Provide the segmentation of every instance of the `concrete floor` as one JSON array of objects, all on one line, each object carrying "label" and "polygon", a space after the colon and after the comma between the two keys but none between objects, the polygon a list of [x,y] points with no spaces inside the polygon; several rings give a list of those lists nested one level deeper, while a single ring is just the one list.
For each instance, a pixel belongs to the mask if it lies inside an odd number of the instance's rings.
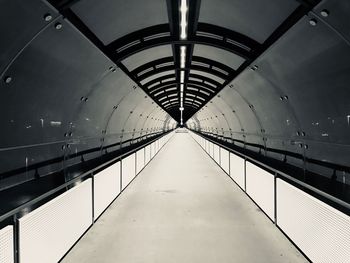
[{"label": "concrete floor", "polygon": [[170,263],[257,262],[261,263],[286,262],[308,262],[260,210],[213,161],[187,133],[177,133],[102,216],[63,260],[62,262],[94,263],[98,262],[149,263]]}]

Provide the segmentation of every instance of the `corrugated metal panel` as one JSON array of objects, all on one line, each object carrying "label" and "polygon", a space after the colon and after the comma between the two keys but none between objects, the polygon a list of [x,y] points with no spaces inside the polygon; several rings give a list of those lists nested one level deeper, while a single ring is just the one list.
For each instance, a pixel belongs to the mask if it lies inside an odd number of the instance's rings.
[{"label": "corrugated metal panel", "polygon": [[145,165],[145,148],[140,149],[142,150],[137,151],[136,156],[136,163],[137,161],[136,168],[136,174],[137,174],[142,170]]},{"label": "corrugated metal panel", "polygon": [[57,263],[61,258],[80,237],[92,223],[92,188],[91,179],[89,179],[78,185],[45,204],[19,219],[19,229],[20,263]]},{"label": "corrugated metal panel", "polygon": [[151,156],[151,149],[150,145],[149,145],[145,147],[145,165],[148,164],[149,160],[150,162]]},{"label": "corrugated metal panel", "polygon": [[220,147],[218,145],[214,144],[213,147],[213,159],[214,159],[216,163],[220,165]]},{"label": "corrugated metal panel", "polygon": [[160,146],[159,140],[158,140],[155,142],[156,146],[156,152],[157,154],[160,148],[159,146]]},{"label": "corrugated metal panel", "polygon": [[209,155],[213,158],[213,143],[209,141],[208,150]]},{"label": "corrugated metal panel", "polygon": [[154,143],[151,143],[150,146],[150,159],[152,159],[153,158],[155,153],[154,152]]},{"label": "corrugated metal panel", "polygon": [[202,148],[205,148],[205,142],[204,138],[200,137],[200,144]]},{"label": "corrugated metal panel", "polygon": [[14,251],[13,230],[13,226],[7,226],[1,229],[0,230],[0,263],[13,263],[14,261]]},{"label": "corrugated metal panel", "polygon": [[226,150],[222,148],[220,148],[220,163],[223,170],[228,174],[230,173],[229,168],[229,160],[230,162],[229,157],[230,159],[229,155],[229,152]]},{"label": "corrugated metal panel", "polygon": [[152,159],[156,154],[157,153],[156,148],[156,142],[154,142],[151,144],[153,156],[152,155]]},{"label": "corrugated metal panel", "polygon": [[274,219],[274,175],[271,174],[257,166],[249,162],[246,162],[246,192],[273,221]]},{"label": "corrugated metal panel", "polygon": [[134,153],[123,159],[122,160],[122,189],[124,189],[131,181],[135,176],[136,174],[136,166],[135,153]]},{"label": "corrugated metal panel", "polygon": [[159,149],[161,149],[163,145],[163,139],[164,141],[163,137],[159,139]]},{"label": "corrugated metal panel", "polygon": [[96,220],[98,217],[117,196],[120,192],[120,161],[111,166],[95,175],[94,176],[94,219]]},{"label": "corrugated metal panel", "polygon": [[230,175],[233,180],[243,189],[245,188],[245,177],[244,179],[245,173],[245,168],[244,159],[232,153],[230,153]]},{"label": "corrugated metal panel", "polygon": [[350,217],[333,208],[319,200],[302,191],[280,179],[277,179],[277,224],[310,259],[315,263],[341,263],[350,262]]}]

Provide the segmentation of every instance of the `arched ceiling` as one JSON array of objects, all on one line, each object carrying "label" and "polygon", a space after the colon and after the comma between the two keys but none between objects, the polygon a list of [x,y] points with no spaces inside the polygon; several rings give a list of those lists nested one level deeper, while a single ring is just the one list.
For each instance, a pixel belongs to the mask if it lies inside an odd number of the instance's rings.
[{"label": "arched ceiling", "polygon": [[184,123],[200,109],[221,90],[234,79],[270,46],[302,16],[306,14],[319,1],[305,0],[294,1],[290,0],[222,0],[218,1],[204,0],[124,0],[50,0],[49,2],[102,51],[125,73],[139,86],[164,110],[180,123],[182,118]]}]

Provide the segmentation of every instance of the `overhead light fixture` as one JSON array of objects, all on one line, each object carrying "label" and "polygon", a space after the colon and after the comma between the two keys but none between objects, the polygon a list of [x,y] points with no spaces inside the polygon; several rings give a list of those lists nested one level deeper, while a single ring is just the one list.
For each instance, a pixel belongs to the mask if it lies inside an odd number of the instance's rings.
[{"label": "overhead light fixture", "polygon": [[180,84],[180,92],[183,92],[184,90],[184,84]]},{"label": "overhead light fixture", "polygon": [[181,46],[180,49],[180,66],[183,70],[185,68],[186,60],[186,46]]},{"label": "overhead light fixture", "polygon": [[181,127],[183,124],[183,112],[184,111],[180,110],[181,116]]},{"label": "overhead light fixture", "polygon": [[187,39],[187,12],[188,10],[187,5],[187,1],[185,0],[181,0],[180,9],[181,18],[180,27],[180,38],[183,40]]},{"label": "overhead light fixture", "polygon": [[181,71],[180,74],[180,83],[184,83],[184,79],[185,75],[184,77],[184,71]]}]

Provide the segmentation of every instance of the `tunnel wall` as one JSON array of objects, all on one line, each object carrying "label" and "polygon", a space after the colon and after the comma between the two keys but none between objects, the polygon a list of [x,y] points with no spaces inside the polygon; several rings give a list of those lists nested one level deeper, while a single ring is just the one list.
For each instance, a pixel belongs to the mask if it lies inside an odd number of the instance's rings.
[{"label": "tunnel wall", "polygon": [[[330,1],[323,1],[297,23],[234,80],[187,122],[187,126],[191,129],[216,136],[243,148],[262,153],[262,155],[277,159],[313,172],[319,173],[329,178],[333,177],[340,182],[350,184],[349,166],[350,156],[350,104],[348,100],[350,77],[349,73],[350,67],[348,59],[350,55],[350,23],[347,18],[350,11],[350,7],[347,1]],[[317,161],[336,165],[324,166]],[[316,21],[316,25],[311,25],[311,21]],[[326,9],[328,13],[322,13]]]},{"label": "tunnel wall", "polygon": [[[147,138],[174,128],[177,124],[169,115],[158,106],[121,70],[69,23],[45,2],[37,0],[31,1],[12,0],[0,2],[0,31],[4,37],[0,43],[0,73],[1,77],[0,116],[1,127],[0,146],[0,189],[42,175],[48,174],[84,160],[88,160]],[[38,168],[32,168],[41,163],[45,163]]]}]

